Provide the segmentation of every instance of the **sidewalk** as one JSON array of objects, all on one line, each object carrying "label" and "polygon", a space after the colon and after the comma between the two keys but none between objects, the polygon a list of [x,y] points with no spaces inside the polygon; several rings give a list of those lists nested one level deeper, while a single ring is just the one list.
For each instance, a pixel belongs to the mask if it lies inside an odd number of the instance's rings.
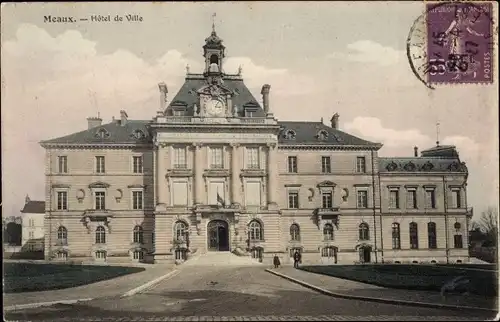
[{"label": "sidewalk", "polygon": [[4,295],[4,306],[10,306],[37,303],[60,301],[67,301],[80,299],[109,297],[120,296],[129,291],[135,288],[143,285],[172,271],[176,265],[169,265],[155,264],[147,267],[144,271],[86,285],[65,289],[36,292],[9,293]]},{"label": "sidewalk", "polygon": [[300,284],[304,283],[308,284],[318,291],[325,293],[334,293],[328,295],[344,297],[356,298],[388,303],[413,305],[417,306],[438,307],[446,308],[447,305],[451,308],[488,310],[497,311],[497,299],[478,296],[476,295],[449,295],[445,298],[441,297],[440,293],[431,291],[424,291],[397,289],[381,287],[349,280],[337,278],[325,275],[306,272],[292,267],[283,267],[276,269],[269,269],[268,272],[284,275],[283,277]]}]

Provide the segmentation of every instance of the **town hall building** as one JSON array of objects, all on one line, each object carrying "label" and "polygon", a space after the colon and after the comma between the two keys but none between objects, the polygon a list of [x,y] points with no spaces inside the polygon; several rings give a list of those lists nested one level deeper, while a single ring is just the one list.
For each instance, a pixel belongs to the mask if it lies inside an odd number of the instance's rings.
[{"label": "town hall building", "polygon": [[270,84],[262,85],[260,104],[245,85],[241,73],[229,74],[224,72],[225,45],[214,29],[203,45],[204,69],[200,74],[187,72],[183,86],[170,100],[167,84],[159,83],[160,109],[151,120],[134,120],[124,111],[110,123],[102,124],[102,119],[90,116],[87,129],[70,135],[40,142],[46,151],[45,252],[46,259],[115,262],[136,261],[154,263],[184,261],[207,252],[231,252],[236,256],[247,256],[267,263],[277,253],[285,263],[295,252],[301,252],[303,263],[437,263],[468,262],[468,225],[472,212],[467,206],[467,169],[453,146],[437,146],[418,153],[416,146],[412,157],[378,157],[382,144],[368,141],[339,130],[339,115],[335,112],[327,126],[323,121],[295,122],[277,120],[273,114]]}]

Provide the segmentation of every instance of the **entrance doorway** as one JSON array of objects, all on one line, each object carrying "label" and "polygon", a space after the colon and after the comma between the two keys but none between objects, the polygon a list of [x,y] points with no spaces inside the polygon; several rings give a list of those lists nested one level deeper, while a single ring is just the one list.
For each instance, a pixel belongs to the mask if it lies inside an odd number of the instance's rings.
[{"label": "entrance doorway", "polygon": [[371,252],[372,250],[370,246],[364,246],[359,248],[360,262],[363,263],[370,263],[371,261]]},{"label": "entrance doorway", "polygon": [[210,251],[229,251],[229,233],[228,222],[221,220],[214,220],[209,222],[207,227],[208,249]]}]

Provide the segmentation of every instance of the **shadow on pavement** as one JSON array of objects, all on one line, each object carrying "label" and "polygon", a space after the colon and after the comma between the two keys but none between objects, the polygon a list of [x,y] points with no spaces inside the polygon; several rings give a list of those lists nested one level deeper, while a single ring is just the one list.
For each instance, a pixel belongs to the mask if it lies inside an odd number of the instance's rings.
[{"label": "shadow on pavement", "polygon": [[[358,316],[377,316],[381,315],[394,316],[453,316],[460,317],[469,316],[477,318],[479,314],[470,312],[398,306],[392,305],[334,298],[320,294],[303,291],[280,291],[266,292],[264,287],[261,294],[223,291],[218,290],[178,291],[158,294],[146,293],[123,299],[117,298],[78,303],[70,305],[63,305],[5,313],[5,318],[9,320],[55,320],[63,318],[67,320],[76,321],[80,318],[88,318],[97,317],[107,319],[111,318],[134,319],[141,318],[145,319],[181,316],[221,316],[294,315],[301,316],[308,315],[312,316],[327,315]],[[487,320],[493,317],[486,313],[483,318]]]}]

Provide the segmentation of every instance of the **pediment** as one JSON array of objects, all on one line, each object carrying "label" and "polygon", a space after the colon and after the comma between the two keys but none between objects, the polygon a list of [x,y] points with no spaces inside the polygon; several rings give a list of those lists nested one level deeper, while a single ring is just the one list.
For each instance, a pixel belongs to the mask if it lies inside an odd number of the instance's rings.
[{"label": "pediment", "polygon": [[326,180],[321,182],[317,185],[318,188],[325,187],[335,187],[336,185],[335,183],[331,181]]},{"label": "pediment", "polygon": [[89,184],[89,188],[109,188],[110,186],[110,184],[109,184],[101,181],[97,181],[99,182],[96,182]]}]

